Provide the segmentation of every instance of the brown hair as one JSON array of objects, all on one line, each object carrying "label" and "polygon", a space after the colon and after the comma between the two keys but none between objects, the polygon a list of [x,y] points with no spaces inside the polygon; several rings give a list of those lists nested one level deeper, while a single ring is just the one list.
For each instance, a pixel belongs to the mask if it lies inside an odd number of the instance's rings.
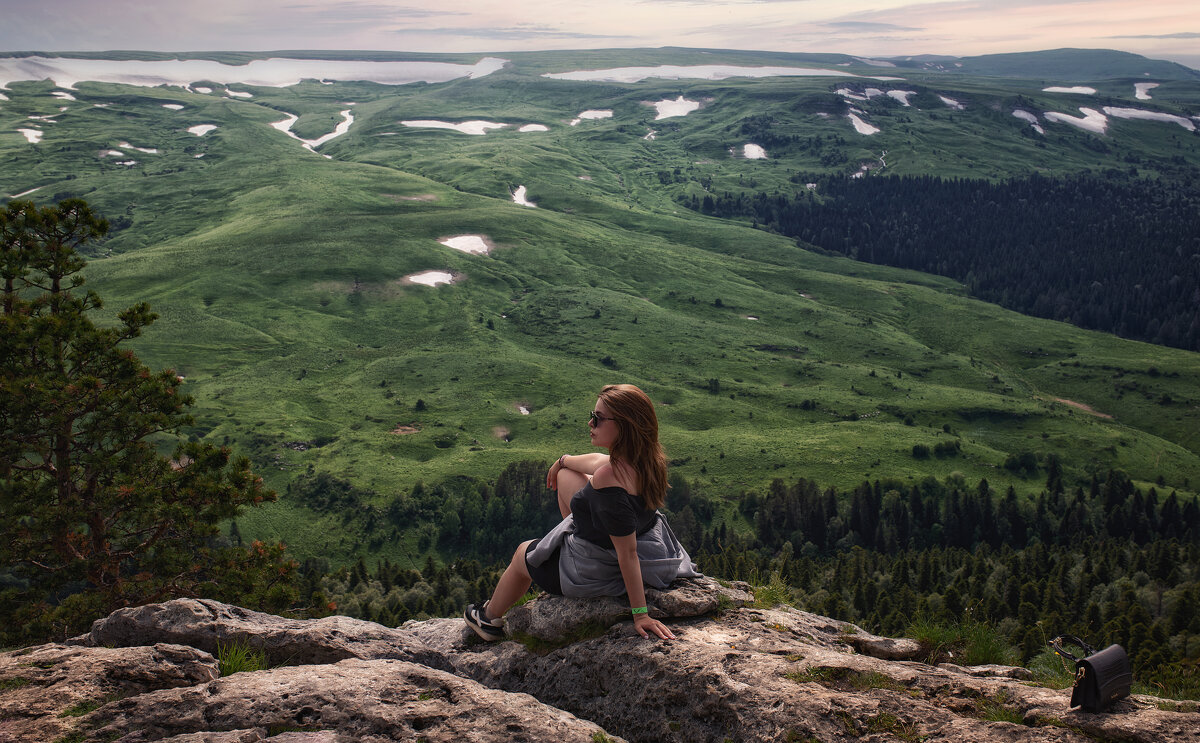
[{"label": "brown hair", "polygon": [[614,421],[618,427],[618,435],[609,453],[617,463],[631,467],[637,475],[639,493],[649,509],[658,509],[664,505],[668,488],[666,455],[658,439],[658,421],[653,403],[645,393],[633,384],[605,385],[599,396],[614,417]]}]

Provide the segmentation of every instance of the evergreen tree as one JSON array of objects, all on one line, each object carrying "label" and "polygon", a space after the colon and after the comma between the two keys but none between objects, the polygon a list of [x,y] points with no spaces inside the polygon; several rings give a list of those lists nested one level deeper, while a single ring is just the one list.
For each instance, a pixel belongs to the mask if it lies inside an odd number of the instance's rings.
[{"label": "evergreen tree", "polygon": [[[79,631],[95,618],[120,607],[182,596],[205,596],[273,609],[290,604],[293,564],[283,560],[282,545],[221,546],[219,527],[246,506],[275,499],[243,459],[233,459],[229,450],[182,440],[180,428],[193,422],[186,410],[192,403],[172,370],[154,373],[119,344],[138,336],[155,318],[145,303],[120,312],[115,327],[97,327],[88,315],[102,306],[96,293],[82,290],[80,246],[105,234],[108,225],[81,200],[69,200],[42,209],[29,202],[11,202],[0,214],[0,270],[4,279],[0,353],[0,573],[6,574],[0,607],[6,620],[0,631],[0,644]],[[171,457],[160,455],[157,446],[173,439],[177,444]]]}]

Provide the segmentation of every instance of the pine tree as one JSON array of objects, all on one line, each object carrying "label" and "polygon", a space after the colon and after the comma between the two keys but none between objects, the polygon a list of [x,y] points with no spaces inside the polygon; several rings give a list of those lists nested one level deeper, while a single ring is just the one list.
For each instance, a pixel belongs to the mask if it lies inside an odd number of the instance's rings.
[{"label": "pine tree", "polygon": [[[273,609],[291,602],[293,564],[283,560],[282,545],[220,546],[219,527],[246,506],[275,499],[243,459],[233,459],[229,450],[183,440],[179,430],[193,421],[186,412],[193,400],[181,391],[182,381],[170,369],[154,373],[120,344],[138,336],[155,318],[145,303],[120,312],[115,327],[97,327],[88,315],[102,306],[96,293],[82,290],[84,261],[77,248],[104,235],[108,226],[82,200],[69,200],[42,209],[29,202],[11,202],[0,214],[0,267],[4,282],[2,325],[0,329],[0,569],[9,575],[0,603],[5,621],[0,630],[0,643],[68,634],[115,608],[183,596],[205,596]],[[157,446],[172,438],[178,443],[171,458],[159,455]]]}]

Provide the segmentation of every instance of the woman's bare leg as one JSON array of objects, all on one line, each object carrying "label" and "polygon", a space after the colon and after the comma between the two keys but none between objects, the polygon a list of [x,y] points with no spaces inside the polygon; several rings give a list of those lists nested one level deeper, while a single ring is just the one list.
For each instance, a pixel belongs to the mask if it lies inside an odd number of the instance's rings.
[{"label": "woman's bare leg", "polygon": [[570,501],[573,495],[588,482],[589,476],[571,469],[561,468],[557,474],[557,498],[561,516],[565,518],[571,513],[570,506]]},{"label": "woman's bare leg", "polygon": [[529,590],[532,583],[525,561],[526,549],[533,540],[529,540],[520,544],[513,556],[512,560],[499,581],[486,607],[486,616],[490,619],[497,619],[503,616],[514,603]]}]

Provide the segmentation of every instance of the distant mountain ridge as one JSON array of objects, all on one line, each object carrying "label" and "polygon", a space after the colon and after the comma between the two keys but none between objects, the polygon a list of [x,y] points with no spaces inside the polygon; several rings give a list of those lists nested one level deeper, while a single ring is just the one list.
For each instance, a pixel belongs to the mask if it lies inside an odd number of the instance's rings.
[{"label": "distant mountain ridge", "polygon": [[95,52],[58,51],[0,51],[0,58],[50,57],[139,61],[210,60],[231,64],[245,64],[253,60],[275,58],[318,60],[407,61],[444,61],[473,59],[482,56],[525,57],[529,55],[552,58],[559,55],[578,61],[590,57],[606,57],[616,53],[630,54],[649,53],[660,56],[683,57],[720,54],[724,60],[734,54],[749,62],[756,59],[764,64],[796,63],[878,67],[881,62],[903,69],[1016,78],[1082,81],[1142,77],[1154,77],[1171,80],[1200,80],[1200,71],[1175,62],[1150,58],[1134,53],[1108,49],[1084,49],[1070,48],[961,57],[925,54],[875,58],[837,53],[804,53],[675,47],[663,47],[656,49],[607,49],[566,51],[459,53],[453,54],[376,50],[193,51],[167,52],[132,50],[114,50]]},{"label": "distant mountain ridge", "polygon": [[1152,77],[1176,80],[1200,80],[1200,71],[1174,62],[1153,59],[1137,54],[1114,50],[1064,48],[1044,51],[995,54],[965,57],[926,55],[886,58],[898,67],[929,71],[1015,78],[1080,81],[1143,77]]}]

